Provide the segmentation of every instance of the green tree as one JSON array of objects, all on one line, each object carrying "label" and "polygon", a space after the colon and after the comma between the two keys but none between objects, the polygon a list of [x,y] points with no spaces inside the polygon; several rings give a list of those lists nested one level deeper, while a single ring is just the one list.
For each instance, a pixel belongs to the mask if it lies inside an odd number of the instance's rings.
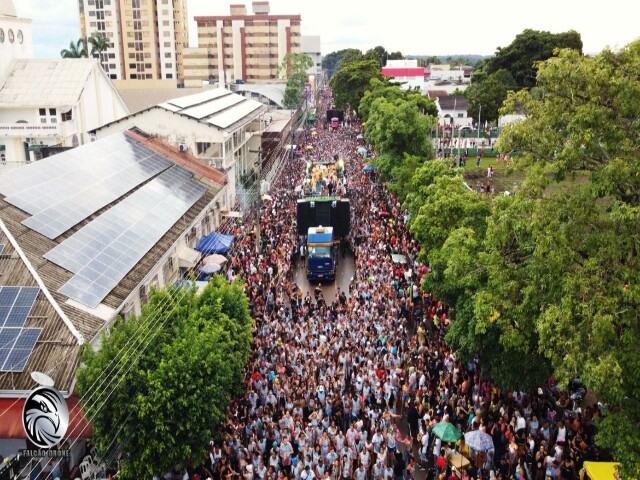
[{"label": "green tree", "polygon": [[283,101],[285,108],[293,109],[298,107],[301,103],[305,85],[308,78],[306,71],[313,66],[313,60],[309,56],[304,54],[288,53],[283,60],[281,71],[285,72],[287,79]]},{"label": "green tree", "polygon": [[379,98],[384,98],[388,101],[394,101],[403,98],[404,94],[398,84],[391,84],[384,76],[382,79],[376,78],[372,79],[368,88],[365,92],[358,106],[358,112],[359,116],[365,123],[367,122],[372,103]]},{"label": "green tree", "polygon": [[341,61],[338,67],[339,69],[345,65],[353,62],[357,62],[361,61],[366,60],[362,52],[358,49],[346,49],[342,57]]},{"label": "green tree", "polygon": [[378,151],[379,155],[375,160],[375,164],[386,178],[392,177],[394,169],[403,165],[403,161],[411,156],[415,156],[425,159],[432,158],[432,147],[430,139],[430,134],[435,124],[435,118],[423,113],[414,98],[407,100],[403,98],[390,101],[382,97],[373,101],[366,125],[366,137],[368,142]]},{"label": "green tree", "polygon": [[487,62],[487,73],[492,73],[502,69],[508,71],[515,80],[519,88],[530,88],[536,85],[536,69],[537,62],[543,61],[552,57],[556,49],[570,48],[582,53],[582,43],[580,34],[573,30],[555,35],[549,32],[526,29],[514,39],[512,43],[506,47],[498,47],[495,56]]},{"label": "green tree", "polygon": [[480,107],[482,108],[481,117],[481,121],[496,122],[499,117],[499,111],[507,97],[508,92],[517,89],[514,79],[508,71],[501,69],[483,78],[483,74],[474,77],[474,80],[464,93],[465,98],[468,100],[468,114],[476,120],[478,120],[480,112]]},{"label": "green tree", "polygon": [[103,53],[109,48],[110,42],[108,38],[103,34],[98,32],[87,39],[88,43],[91,47],[90,54],[94,57],[99,59],[101,64],[107,60],[107,59],[103,57]]},{"label": "green tree", "polygon": [[69,48],[61,50],[60,54],[62,58],[79,58],[88,57],[85,39],[80,38],[75,42],[70,42]]},{"label": "green tree", "polygon": [[354,109],[358,108],[360,102],[372,79],[376,79],[381,80],[385,79],[376,60],[357,60],[350,62],[344,62],[340,68],[335,74],[331,80],[330,85],[332,89],[335,104],[339,109],[343,109],[349,106]]},{"label": "green tree", "polygon": [[[96,443],[104,452],[110,445],[117,445],[125,454],[120,467],[125,478],[149,478],[154,474],[184,466],[189,459],[199,460],[205,454],[208,443],[225,417],[227,405],[233,395],[241,392],[241,382],[250,351],[252,322],[247,301],[239,282],[230,284],[217,275],[199,296],[192,290],[153,291],[140,317],[117,323],[109,335],[104,335],[98,353],[88,349],[83,353],[83,366],[78,372],[78,390],[83,400],[83,411],[92,424]],[[122,369],[113,370],[111,365],[122,365]],[[109,380],[102,384],[106,374]]]},{"label": "green tree", "polygon": [[377,46],[368,50],[364,55],[364,59],[369,60],[376,60],[381,67],[385,66],[389,54],[383,46]]},{"label": "green tree", "polygon": [[330,53],[322,58],[322,67],[326,74],[329,79],[331,79],[335,73],[340,67],[342,63],[345,56],[347,57],[347,61],[351,61],[355,57],[362,56],[362,52],[357,49],[345,49]]},{"label": "green tree", "polygon": [[[540,66],[538,72],[538,91],[512,93],[505,104],[504,113],[523,108],[527,120],[504,130],[498,147],[507,154],[519,154],[519,163],[531,170],[553,175],[554,180],[571,179],[576,172],[586,173],[588,180],[583,188],[570,197],[553,196],[561,218],[544,231],[544,243],[552,255],[562,255],[555,263],[563,275],[553,285],[558,296],[536,315],[536,328],[540,335],[541,347],[552,362],[556,375],[564,382],[577,374],[605,405],[604,417],[599,423],[598,444],[612,449],[622,464],[622,477],[637,478],[640,474],[640,433],[628,425],[640,425],[640,352],[636,347],[640,332],[640,322],[637,315],[640,299],[640,240],[637,234],[640,220],[640,130],[640,40],[617,52],[606,50],[594,57],[584,57],[574,50],[564,50]],[[544,210],[545,222],[554,218],[552,208]],[[544,184],[538,184],[531,194],[545,193]],[[548,274],[532,285],[538,287]],[[541,203],[549,204],[549,193]]]}]

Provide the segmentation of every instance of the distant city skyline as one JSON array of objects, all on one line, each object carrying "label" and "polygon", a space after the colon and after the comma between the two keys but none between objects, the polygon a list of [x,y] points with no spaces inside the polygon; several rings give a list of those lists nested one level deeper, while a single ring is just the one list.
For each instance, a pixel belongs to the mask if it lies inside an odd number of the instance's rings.
[{"label": "distant city skyline", "polygon": [[[576,0],[540,0],[526,7],[519,7],[506,0],[492,0],[482,3],[469,0],[458,0],[455,5],[428,4],[418,0],[400,0],[387,4],[393,8],[383,9],[362,0],[342,1],[302,2],[294,0],[270,0],[271,14],[300,14],[302,18],[302,35],[321,35],[322,55],[346,48],[357,48],[364,51],[379,45],[390,51],[399,51],[406,55],[441,55],[464,54],[493,55],[498,47],[505,47],[526,28],[557,33],[573,29],[581,34],[585,53],[597,53],[607,46],[617,49],[640,37],[636,16],[630,10],[629,3],[622,0],[612,0],[604,4],[580,2]],[[18,16],[33,19],[34,50],[36,58],[59,58],[61,50],[80,37],[78,0],[14,0]],[[229,15],[229,4],[243,2],[234,1],[213,3],[209,0],[188,0],[188,13],[191,46],[197,46],[194,17],[202,15]],[[245,1],[249,11],[252,2]]]}]

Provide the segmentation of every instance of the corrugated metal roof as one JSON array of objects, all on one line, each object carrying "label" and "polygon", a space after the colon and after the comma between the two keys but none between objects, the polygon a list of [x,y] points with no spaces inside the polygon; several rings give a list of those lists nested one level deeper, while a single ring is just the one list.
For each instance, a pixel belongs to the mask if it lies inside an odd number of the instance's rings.
[{"label": "corrugated metal roof", "polygon": [[48,60],[37,59],[15,60],[8,75],[4,78],[3,83],[0,87],[0,107],[20,107],[27,106],[42,107],[71,106],[77,104],[89,76],[93,69],[98,67],[97,59],[70,59]]}]

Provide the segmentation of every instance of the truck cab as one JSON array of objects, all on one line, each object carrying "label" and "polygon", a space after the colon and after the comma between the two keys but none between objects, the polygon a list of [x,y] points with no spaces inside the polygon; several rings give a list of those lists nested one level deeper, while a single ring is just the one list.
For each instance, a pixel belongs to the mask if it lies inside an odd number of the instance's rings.
[{"label": "truck cab", "polygon": [[307,248],[306,271],[307,279],[313,281],[334,281],[337,269],[339,241],[336,241],[334,236],[333,227],[318,227],[309,227],[307,237]]}]

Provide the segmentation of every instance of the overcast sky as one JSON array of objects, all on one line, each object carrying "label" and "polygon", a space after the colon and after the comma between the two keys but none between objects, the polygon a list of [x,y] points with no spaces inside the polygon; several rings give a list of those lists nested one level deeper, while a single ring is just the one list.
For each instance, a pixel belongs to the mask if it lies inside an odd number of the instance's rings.
[{"label": "overcast sky", "polygon": [[[300,14],[302,18],[302,35],[321,35],[322,55],[344,48],[368,49],[380,45],[390,51],[400,51],[404,54],[443,55],[452,54],[470,54],[493,55],[497,47],[509,45],[517,34],[528,28],[556,33],[574,29],[581,34],[585,53],[597,53],[607,46],[614,48],[622,47],[640,36],[638,24],[640,9],[635,0],[611,0],[604,2],[587,2],[583,0],[537,0],[530,2],[503,0],[432,2],[425,0],[393,0],[382,3],[363,0],[270,0],[271,14]],[[14,0],[18,15],[33,19],[36,58],[58,58],[60,51],[80,35],[77,0]],[[188,0],[191,46],[196,44],[194,15],[229,15],[229,4],[242,3],[242,0]],[[251,1],[245,1],[249,11]]]}]

